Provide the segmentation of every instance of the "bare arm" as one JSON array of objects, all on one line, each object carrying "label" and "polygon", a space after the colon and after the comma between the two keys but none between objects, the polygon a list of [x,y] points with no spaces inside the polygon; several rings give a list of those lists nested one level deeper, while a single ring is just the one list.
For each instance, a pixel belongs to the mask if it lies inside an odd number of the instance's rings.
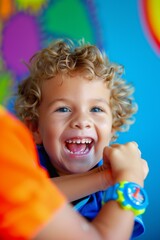
[{"label": "bare arm", "polygon": [[[104,190],[106,189],[115,182],[111,174],[110,167],[111,169],[111,163],[107,160],[106,151],[105,149],[104,152],[104,165],[96,168],[87,172],[79,174],[73,174],[52,178],[52,180],[65,195],[67,198],[69,202],[79,199],[95,192]],[[148,172],[148,171],[144,169],[148,168],[145,165],[146,162],[142,159],[142,166],[144,170],[144,180]],[[130,155],[128,155],[128,162],[130,165]],[[118,145],[118,144],[111,146],[114,148],[118,146]],[[122,147],[124,145],[119,145],[120,146]]]},{"label": "bare arm", "polygon": [[[69,205],[66,205],[57,212],[54,218],[50,220],[46,227],[41,230],[35,239],[35,240],[48,239],[60,239],[79,240],[83,239],[88,240],[92,239],[93,240],[129,240],[132,232],[134,221],[134,216],[133,212],[129,210],[127,211],[122,209],[116,201],[110,201],[103,206],[100,212],[91,224],[86,222],[83,218],[71,209]],[[112,175],[114,179],[114,183],[124,180],[128,181],[132,181],[139,184],[143,186],[144,177],[148,171],[148,167],[145,161],[141,159],[139,151],[137,147],[134,143],[130,143],[125,145],[115,145],[112,147],[104,149],[104,157],[110,166],[111,167]]]},{"label": "bare arm", "polygon": [[62,176],[54,178],[52,178],[52,180],[65,195],[67,198],[69,202],[79,199],[95,192],[99,191],[104,190],[109,186],[111,185],[111,176],[110,171],[109,169],[105,169],[101,166],[87,172],[79,174],[74,174]]},{"label": "bare arm", "polygon": [[[57,213],[49,222],[39,233],[33,240],[43,240],[47,239],[49,240],[53,239],[64,240],[83,240],[81,239],[90,240],[129,240],[134,222],[134,217],[132,212],[122,210],[116,202],[109,202],[105,204],[97,218],[90,224],[76,212],[75,213],[70,206],[66,205],[57,212]],[[123,218],[126,221],[122,221],[122,216]]]}]

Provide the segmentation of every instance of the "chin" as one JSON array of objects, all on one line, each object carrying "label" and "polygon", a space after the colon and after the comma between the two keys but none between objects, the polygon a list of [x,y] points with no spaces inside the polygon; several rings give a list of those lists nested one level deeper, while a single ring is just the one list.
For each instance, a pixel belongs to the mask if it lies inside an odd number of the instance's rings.
[{"label": "chin", "polygon": [[93,168],[91,167],[84,167],[86,168],[82,167],[75,167],[77,168],[73,168],[71,169],[70,167],[69,173],[72,174],[84,173],[87,172]]}]

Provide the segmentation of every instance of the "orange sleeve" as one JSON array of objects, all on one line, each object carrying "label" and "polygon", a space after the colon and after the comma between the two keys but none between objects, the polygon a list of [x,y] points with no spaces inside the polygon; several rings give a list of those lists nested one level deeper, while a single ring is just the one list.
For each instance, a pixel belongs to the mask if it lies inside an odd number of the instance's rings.
[{"label": "orange sleeve", "polygon": [[64,197],[50,181],[45,171],[39,166],[36,149],[31,136],[29,132],[25,126],[13,116],[12,116],[1,107],[0,108],[0,164],[1,162],[0,171],[0,180],[1,178],[0,191],[0,239],[30,239],[53,215],[66,201]]}]

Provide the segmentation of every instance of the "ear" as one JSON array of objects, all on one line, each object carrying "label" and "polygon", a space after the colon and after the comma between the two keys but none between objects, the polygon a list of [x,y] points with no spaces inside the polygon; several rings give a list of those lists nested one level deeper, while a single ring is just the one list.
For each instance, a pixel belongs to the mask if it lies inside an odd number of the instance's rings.
[{"label": "ear", "polygon": [[25,124],[29,129],[32,133],[33,137],[34,140],[36,144],[42,144],[42,140],[41,135],[39,130],[37,121],[31,120],[33,121],[29,120],[26,119],[25,122]]}]

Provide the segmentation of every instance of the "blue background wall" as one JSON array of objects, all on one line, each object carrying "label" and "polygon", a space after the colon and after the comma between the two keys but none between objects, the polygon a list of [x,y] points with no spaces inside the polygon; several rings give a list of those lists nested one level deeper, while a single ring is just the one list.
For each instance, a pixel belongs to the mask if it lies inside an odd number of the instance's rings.
[{"label": "blue background wall", "polygon": [[123,133],[120,135],[119,142],[124,142],[132,140],[137,141],[142,152],[142,157],[147,160],[150,168],[149,174],[145,184],[149,197],[150,203],[148,209],[143,218],[146,225],[146,233],[138,239],[145,240],[160,240],[160,159],[159,155],[160,133],[160,57],[154,51],[144,33],[140,20],[138,5],[138,1],[134,1],[122,0],[124,1],[115,0],[113,1],[106,1],[105,6],[102,7],[103,13],[101,11],[101,24],[103,24],[104,32],[104,38],[106,49],[110,58],[114,61],[121,63],[125,66],[125,78],[134,84],[136,89],[135,96],[139,106],[139,110],[136,116],[136,121],[128,133]]},{"label": "blue background wall", "polygon": [[[142,152],[142,157],[147,160],[150,168],[150,172],[145,184],[149,197],[150,203],[148,209],[143,218],[146,226],[146,233],[138,239],[143,240],[160,240],[160,202],[159,198],[160,194],[160,175],[159,144],[160,128],[159,124],[160,110],[160,57],[148,40],[141,22],[139,7],[140,0],[95,0],[91,1],[83,0],[78,0],[40,1],[41,6],[35,6],[35,1],[29,0],[30,6],[22,5],[23,1],[18,1],[14,0],[9,2],[15,6],[11,9],[8,9],[8,15],[2,15],[2,3],[0,7],[0,34],[2,30],[0,50],[2,55],[2,60],[0,57],[0,102],[4,104],[3,100],[14,92],[15,86],[25,74],[25,70],[19,65],[20,59],[16,59],[17,53],[12,60],[9,56],[4,54],[7,40],[6,33],[6,29],[10,27],[12,33],[8,47],[12,46],[11,51],[13,48],[13,38],[16,42],[15,49],[18,45],[19,56],[22,52],[22,58],[36,49],[43,47],[52,39],[56,37],[65,36],[76,38],[83,38],[105,49],[110,59],[115,62],[121,63],[125,68],[125,77],[128,82],[132,82],[136,88],[135,99],[139,106],[139,110],[136,116],[136,122],[131,128],[129,132],[120,134],[119,142],[137,141]],[[28,34],[27,29],[22,33],[23,28],[19,28],[13,31],[13,21],[17,18],[15,9],[20,13],[19,17],[25,16],[30,25],[30,21],[36,32],[35,35]],[[149,1],[155,3],[160,7],[160,0],[151,0]],[[12,111],[12,105],[10,101],[7,106]],[[38,42],[33,46],[32,38]],[[46,3],[51,4],[47,9]],[[13,62],[17,63],[15,69]],[[23,34],[23,41],[20,40]],[[28,26],[28,31],[32,29]]]}]

